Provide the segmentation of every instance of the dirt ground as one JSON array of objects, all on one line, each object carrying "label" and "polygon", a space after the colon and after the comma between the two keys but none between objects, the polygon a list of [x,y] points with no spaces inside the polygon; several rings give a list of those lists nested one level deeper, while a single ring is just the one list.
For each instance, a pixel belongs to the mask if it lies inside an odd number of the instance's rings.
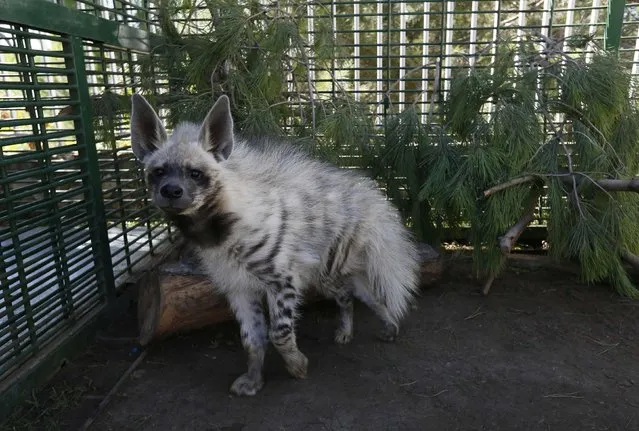
[{"label": "dirt ground", "polygon": [[[234,322],[167,339],[148,349],[147,355],[94,421],[91,430],[571,430],[639,430],[639,303],[621,299],[605,287],[580,285],[570,274],[549,270],[510,269],[494,285],[489,297],[480,297],[477,284],[469,277],[470,265],[459,262],[438,286],[425,291],[403,326],[396,344],[379,343],[374,335],[381,325],[364,306],[356,307],[354,341],[344,347],[332,343],[336,309],[330,301],[306,309],[298,328],[300,349],[310,358],[309,377],[301,382],[289,378],[279,357],[271,347],[266,363],[264,389],[254,398],[231,397],[227,391],[234,378],[245,371],[245,359]],[[77,429],[92,415],[100,401],[139,354],[133,338],[136,334],[134,309],[104,332],[87,353],[66,366],[48,388],[35,395],[30,407],[18,414],[4,427],[11,429]]]}]

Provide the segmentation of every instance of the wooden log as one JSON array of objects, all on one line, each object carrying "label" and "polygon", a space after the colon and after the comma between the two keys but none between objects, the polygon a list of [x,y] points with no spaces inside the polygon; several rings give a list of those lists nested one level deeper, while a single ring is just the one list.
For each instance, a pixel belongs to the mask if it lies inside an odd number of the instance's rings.
[{"label": "wooden log", "polygon": [[[198,266],[193,258],[191,250],[185,249],[177,259],[173,259],[143,274],[138,283],[138,313],[139,343],[143,346],[176,333],[181,333],[234,319],[226,300],[215,292],[214,287]],[[439,253],[429,245],[421,244],[419,248],[421,263],[420,267],[421,287],[432,287],[440,281],[444,268],[444,264]],[[324,298],[310,291],[303,301],[307,304]]]}]

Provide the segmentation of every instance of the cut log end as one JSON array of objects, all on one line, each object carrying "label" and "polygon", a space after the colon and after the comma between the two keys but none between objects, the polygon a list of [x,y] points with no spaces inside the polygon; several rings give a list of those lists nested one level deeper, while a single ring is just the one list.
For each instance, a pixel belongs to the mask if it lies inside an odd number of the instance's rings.
[{"label": "cut log end", "polygon": [[156,339],[160,339],[177,332],[184,332],[229,320],[232,315],[224,298],[215,294],[212,285],[206,277],[199,275],[189,275],[165,273],[160,271],[151,271],[140,285],[138,308],[139,338],[140,345],[144,346]]},{"label": "cut log end", "polygon": [[[215,293],[214,287],[187,252],[178,259],[173,259],[155,269],[144,274],[139,280],[138,309],[139,343],[144,346],[175,333],[181,333],[230,320],[233,316],[225,299]],[[418,249],[420,260],[420,283],[422,288],[434,286],[440,281],[444,270],[444,263],[439,253],[431,246],[421,243]],[[312,293],[303,299],[307,304],[323,298]]]}]

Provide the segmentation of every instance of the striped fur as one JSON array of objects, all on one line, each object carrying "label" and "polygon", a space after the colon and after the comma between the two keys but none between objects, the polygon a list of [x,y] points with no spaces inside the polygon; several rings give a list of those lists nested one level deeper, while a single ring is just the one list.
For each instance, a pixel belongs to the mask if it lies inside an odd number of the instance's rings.
[{"label": "striped fur", "polygon": [[[249,356],[249,370],[232,384],[231,392],[242,395],[253,395],[263,386],[262,367],[268,338],[282,355],[291,376],[305,378],[308,360],[297,348],[294,325],[300,298],[312,286],[336,300],[340,310],[336,343],[350,342],[353,330],[353,297],[368,305],[384,322],[383,339],[392,340],[397,335],[399,323],[417,289],[418,260],[415,247],[397,212],[371,180],[309,157],[294,147],[266,139],[250,141],[235,138],[227,97],[221,96],[201,126],[184,122],[168,137],[153,109],[137,94],[133,99],[132,124],[132,146],[137,157],[143,161],[152,199],[196,246],[200,260],[213,282],[228,299],[239,323],[243,344]],[[263,298],[268,305],[269,326],[262,308]]]}]

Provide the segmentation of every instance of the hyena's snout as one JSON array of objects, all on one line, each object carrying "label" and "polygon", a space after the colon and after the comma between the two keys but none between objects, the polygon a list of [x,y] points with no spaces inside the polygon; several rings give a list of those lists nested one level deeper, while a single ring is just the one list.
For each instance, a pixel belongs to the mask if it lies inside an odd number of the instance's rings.
[{"label": "hyena's snout", "polygon": [[191,206],[192,202],[189,191],[182,185],[178,182],[167,181],[166,183],[160,185],[159,189],[156,189],[154,196],[154,203],[163,210],[174,213],[179,213]]},{"label": "hyena's snout", "polygon": [[160,189],[160,193],[162,197],[170,201],[181,198],[185,192],[181,186],[173,184],[166,184]]}]

